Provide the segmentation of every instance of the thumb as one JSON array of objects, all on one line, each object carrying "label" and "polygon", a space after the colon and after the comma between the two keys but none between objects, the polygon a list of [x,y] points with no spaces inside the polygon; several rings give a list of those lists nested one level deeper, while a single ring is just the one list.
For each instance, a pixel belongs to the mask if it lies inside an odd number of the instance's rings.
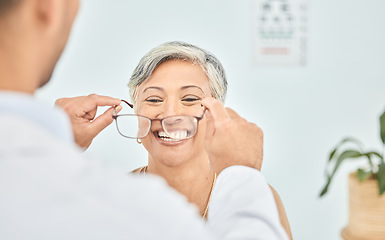
[{"label": "thumb", "polygon": [[206,111],[205,115],[206,119],[206,129],[205,140],[209,142],[212,140],[213,136],[215,133],[215,128],[214,119],[209,111]]},{"label": "thumb", "polygon": [[114,120],[112,116],[113,116],[114,107],[111,107],[102,114],[95,119],[91,124],[92,133],[95,137],[97,135],[104,129],[114,121],[112,120]]}]

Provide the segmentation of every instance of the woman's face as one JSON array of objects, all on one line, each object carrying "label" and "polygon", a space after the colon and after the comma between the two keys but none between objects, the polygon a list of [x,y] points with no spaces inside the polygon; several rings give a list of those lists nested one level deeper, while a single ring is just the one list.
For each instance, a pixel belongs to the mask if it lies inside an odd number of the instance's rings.
[{"label": "woman's face", "polygon": [[[200,103],[203,98],[211,96],[208,77],[199,65],[193,65],[192,63],[180,60],[172,60],[163,63],[156,68],[148,80],[139,86],[136,110],[137,114],[145,116],[151,119],[161,119],[170,116],[181,115],[201,117],[204,110]],[[188,139],[175,141],[164,137],[163,130],[159,121],[153,121],[150,131],[146,137],[141,139],[151,158],[167,166],[176,166],[200,154],[205,154],[204,149],[205,119],[198,122],[198,130],[195,136]]]}]

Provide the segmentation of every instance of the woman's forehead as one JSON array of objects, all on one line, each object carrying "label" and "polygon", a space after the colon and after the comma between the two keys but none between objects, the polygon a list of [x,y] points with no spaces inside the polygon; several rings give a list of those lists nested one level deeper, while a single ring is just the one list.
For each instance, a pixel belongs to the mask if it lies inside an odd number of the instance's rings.
[{"label": "woman's forehead", "polygon": [[[189,85],[183,85],[179,87],[178,85],[171,85],[173,86],[172,90],[186,91],[191,92],[196,92],[200,94],[206,94],[207,90],[205,92],[205,86],[202,87],[198,85],[194,85],[193,84]],[[166,92],[171,89],[167,87],[162,87],[154,85],[149,85],[151,86],[144,86],[142,89],[141,93],[152,92],[156,91],[157,92]]]},{"label": "woman's forehead", "polygon": [[161,90],[165,91],[169,89],[188,90],[202,90],[204,93],[211,88],[209,88],[209,80],[206,74],[200,66],[189,62],[178,60],[180,61],[170,61],[163,63],[157,67],[147,81],[140,85],[141,93],[150,90]]}]

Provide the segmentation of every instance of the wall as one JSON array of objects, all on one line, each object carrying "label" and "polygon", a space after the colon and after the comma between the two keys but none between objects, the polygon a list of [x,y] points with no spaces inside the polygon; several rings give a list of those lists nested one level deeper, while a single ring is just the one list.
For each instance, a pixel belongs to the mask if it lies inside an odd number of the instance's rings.
[{"label": "wall", "polygon": [[[256,67],[251,64],[251,1],[241,0],[198,0],[192,1],[170,0],[159,1],[155,0],[127,1],[119,0],[83,0],[80,12],[67,48],[59,63],[51,83],[37,93],[41,101],[53,104],[56,98],[96,93],[122,98],[128,98],[127,82],[139,59],[150,49],[165,41],[180,40],[195,44],[212,52],[222,61],[229,79],[229,91],[226,105],[233,108],[249,120],[261,126],[265,134],[265,155],[263,172],[271,184],[278,190],[285,204],[295,239],[329,240],[340,239],[339,231],[347,223],[347,173],[363,162],[359,161],[343,166],[325,198],[319,200],[318,195],[325,180],[324,169],[328,153],[341,138],[349,135],[359,138],[371,149],[381,150],[379,134],[378,117],[385,108],[385,46],[385,16],[383,12],[385,2],[380,0],[355,0],[347,1],[337,0],[309,1],[308,64],[304,67]],[[95,139],[88,153],[107,160],[112,164],[128,171],[146,163],[146,152],[134,141],[122,138],[116,131],[115,126],[111,125]]]}]

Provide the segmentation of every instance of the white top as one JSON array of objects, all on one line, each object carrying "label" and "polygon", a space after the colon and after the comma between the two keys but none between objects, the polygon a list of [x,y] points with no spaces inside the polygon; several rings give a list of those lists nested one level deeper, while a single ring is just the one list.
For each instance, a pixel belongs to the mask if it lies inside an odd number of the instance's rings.
[{"label": "white top", "polygon": [[23,94],[15,92],[0,91],[0,114],[11,114],[19,117],[31,121],[39,126],[43,128],[51,134],[69,143],[73,143],[74,139],[73,137],[71,124],[65,112],[61,109],[55,106],[54,107],[40,103],[31,95]]},{"label": "white top", "polygon": [[168,187],[162,179],[154,176],[129,176],[124,172],[104,165],[96,160],[85,159],[78,148],[68,140],[72,139],[69,122],[61,111],[49,109],[36,102],[34,98],[17,94],[0,92],[0,240],[35,239],[169,239],[288,239],[280,224],[272,193],[259,171],[244,166],[234,166],[224,170],[219,176],[213,191],[208,216],[209,221],[205,225],[198,215],[195,207],[189,204],[184,197]]}]

